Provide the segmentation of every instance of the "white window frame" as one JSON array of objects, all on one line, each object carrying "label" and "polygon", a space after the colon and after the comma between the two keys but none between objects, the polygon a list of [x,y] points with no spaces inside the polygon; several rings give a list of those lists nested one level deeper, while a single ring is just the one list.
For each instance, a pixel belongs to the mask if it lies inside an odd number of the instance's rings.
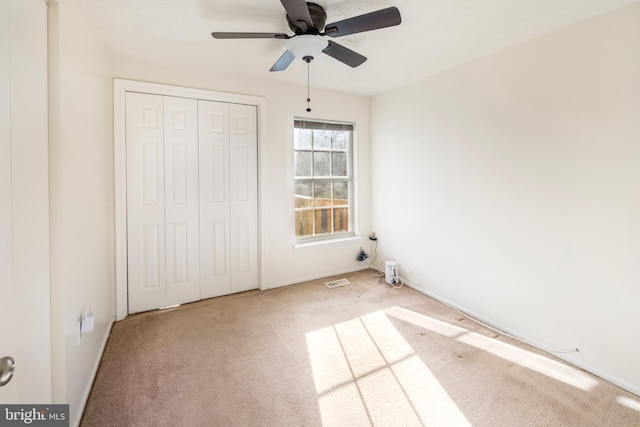
[{"label": "white window frame", "polygon": [[[355,162],[354,155],[355,151],[356,125],[352,122],[294,117],[294,130],[300,127],[297,123],[304,122],[316,129],[318,125],[325,125],[329,128],[337,126],[343,126],[346,128],[350,128],[351,134],[347,149],[347,177],[296,177],[296,170],[295,157],[294,160],[294,187],[298,183],[341,182],[348,182],[348,203],[346,206],[349,212],[348,219],[348,232],[334,232],[327,234],[322,234],[298,237],[295,231],[298,225],[295,213],[303,209],[294,206],[294,233],[296,245],[304,245],[317,242],[323,242],[340,241],[346,238],[351,238],[355,236],[356,219],[355,210]],[[296,151],[294,139],[294,157]],[[308,209],[315,210],[315,207]]]}]

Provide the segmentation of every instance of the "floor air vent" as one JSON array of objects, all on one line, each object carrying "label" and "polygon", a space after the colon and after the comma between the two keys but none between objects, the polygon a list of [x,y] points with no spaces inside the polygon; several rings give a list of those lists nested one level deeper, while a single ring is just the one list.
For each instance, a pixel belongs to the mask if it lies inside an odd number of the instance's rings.
[{"label": "floor air vent", "polygon": [[341,278],[343,279],[334,280],[334,281],[325,282],[325,285],[329,288],[333,288],[342,286],[350,284],[351,282],[345,278]]}]

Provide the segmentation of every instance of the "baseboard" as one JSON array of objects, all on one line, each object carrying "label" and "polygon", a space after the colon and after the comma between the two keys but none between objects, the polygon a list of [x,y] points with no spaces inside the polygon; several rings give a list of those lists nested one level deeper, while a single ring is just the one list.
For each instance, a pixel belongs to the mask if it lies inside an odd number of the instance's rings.
[{"label": "baseboard", "polygon": [[283,282],[275,284],[268,284],[266,289],[272,289],[301,283],[333,276],[337,276],[342,274],[346,274],[369,269],[370,267],[367,265],[351,269],[343,270],[336,272],[323,273],[323,274],[296,279],[291,281]]},{"label": "baseboard", "polygon": [[545,352],[592,374],[604,380],[636,395],[640,396],[640,388],[618,378],[603,372],[568,355],[562,353],[558,354],[553,348],[533,338],[491,320],[435,294],[418,286],[412,284],[404,280],[405,285],[431,298],[455,309],[495,329],[533,346]]},{"label": "baseboard", "polygon": [[106,330],[106,334],[103,338],[100,350],[97,358],[94,364],[91,375],[90,379],[84,393],[76,418],[77,422],[78,423],[73,426],[78,427],[80,424],[84,410],[90,394],[99,366],[114,323],[114,319],[111,320]]}]

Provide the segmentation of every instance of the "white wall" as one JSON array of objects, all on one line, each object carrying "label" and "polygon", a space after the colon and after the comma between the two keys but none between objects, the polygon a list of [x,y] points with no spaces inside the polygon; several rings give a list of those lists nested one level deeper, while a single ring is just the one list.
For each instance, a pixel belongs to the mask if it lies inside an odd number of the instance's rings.
[{"label": "white wall", "polygon": [[[79,421],[115,312],[114,279],[114,250],[112,102],[111,91],[112,80],[104,49],[94,34],[79,2],[49,1],[50,157],[51,263],[54,399],[55,403],[70,403],[71,426]],[[94,331],[79,338],[79,319],[82,313],[89,310],[92,303],[96,318]]]},{"label": "white wall", "polygon": [[577,349],[581,352],[566,354],[565,358],[639,394],[640,388],[638,325],[640,321],[640,286],[640,78],[640,3],[624,8],[563,29],[372,99],[372,224],[379,237],[381,259],[393,259],[399,263],[400,273],[420,288],[546,348]]},{"label": "white wall", "polygon": [[[266,101],[266,139],[260,142],[260,149],[266,152],[265,169],[261,174],[260,186],[265,188],[263,201],[266,217],[263,225],[265,238],[263,247],[266,272],[266,286],[270,288],[295,283],[309,279],[363,268],[367,266],[355,260],[370,228],[369,183],[369,97],[351,95],[311,89],[311,113],[306,112],[306,87],[280,84],[245,78],[237,74],[225,74],[204,69],[183,68],[171,62],[170,56],[165,64],[141,63],[132,58],[113,57],[114,77],[264,97]],[[293,119],[297,116],[356,122],[357,129],[357,166],[359,179],[357,183],[358,195],[357,213],[359,234],[365,236],[364,240],[295,249],[294,211],[293,142]]]}]

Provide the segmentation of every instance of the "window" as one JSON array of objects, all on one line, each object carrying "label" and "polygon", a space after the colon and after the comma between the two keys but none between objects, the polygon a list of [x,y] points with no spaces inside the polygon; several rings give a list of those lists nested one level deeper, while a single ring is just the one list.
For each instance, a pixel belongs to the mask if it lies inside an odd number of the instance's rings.
[{"label": "window", "polygon": [[297,241],[352,235],[353,202],[353,181],[352,152],[354,125],[349,123],[323,122],[295,119],[294,124],[295,207],[295,228]]}]

